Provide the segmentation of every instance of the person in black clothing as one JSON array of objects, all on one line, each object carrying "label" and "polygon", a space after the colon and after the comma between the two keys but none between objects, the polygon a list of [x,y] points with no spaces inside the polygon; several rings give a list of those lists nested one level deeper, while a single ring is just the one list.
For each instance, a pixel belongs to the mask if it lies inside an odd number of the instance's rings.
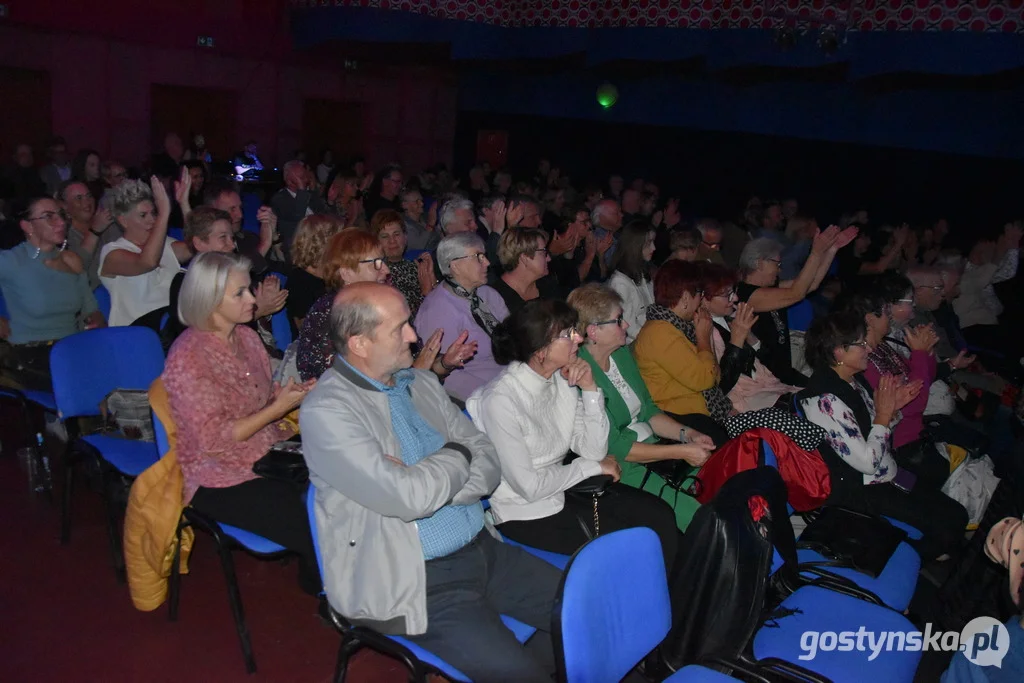
[{"label": "person in black clothing", "polygon": [[502,235],[497,251],[498,258],[503,272],[491,285],[502,297],[510,313],[514,313],[520,309],[529,301],[541,298],[557,298],[558,291],[552,278],[547,278],[549,265],[551,258],[548,251],[548,236],[544,231],[537,229],[523,229],[511,228]]},{"label": "person in black clothing", "polygon": [[770,238],[758,238],[748,243],[741,254],[739,268],[742,279],[736,289],[739,300],[750,303],[759,317],[752,330],[761,343],[758,356],[780,381],[795,386],[806,386],[807,378],[793,368],[786,308],[800,302],[820,285],[839,249],[853,241],[857,234],[856,227],[840,232],[839,227],[833,226],[815,236],[809,257],[795,280],[779,282],[782,248],[780,243]]},{"label": "person in black clothing", "polygon": [[392,164],[383,168],[379,175],[379,180],[375,182],[364,202],[365,215],[367,220],[372,220],[374,214],[380,209],[391,209],[402,213],[402,208],[398,197],[403,185],[403,174],[400,166]]},{"label": "person in black clothing", "polygon": [[326,287],[322,273],[322,262],[323,254],[330,239],[345,227],[344,223],[336,216],[325,214],[313,214],[300,221],[291,248],[292,269],[289,275],[287,308],[289,320],[293,326],[293,336],[296,337],[306,314],[315,301],[326,293]]},{"label": "person in black clothing", "polygon": [[31,146],[25,142],[17,145],[13,157],[13,164],[6,172],[6,186],[3,198],[23,202],[29,199],[46,195],[46,187],[34,165],[34,158]]}]

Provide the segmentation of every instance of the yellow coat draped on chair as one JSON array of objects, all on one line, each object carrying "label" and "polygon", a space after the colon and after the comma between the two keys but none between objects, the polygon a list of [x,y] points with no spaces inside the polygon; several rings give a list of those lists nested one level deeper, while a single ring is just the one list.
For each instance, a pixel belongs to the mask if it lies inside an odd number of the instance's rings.
[{"label": "yellow coat draped on chair", "polygon": [[[139,475],[131,487],[124,525],[124,546],[125,562],[131,598],[135,607],[143,611],[154,611],[165,601],[168,590],[168,580],[175,551],[177,530],[183,507],[183,476],[177,461],[175,450],[176,430],[170,412],[167,395],[161,379],[157,378],[149,389],[150,405],[165,427],[170,448],[159,461]],[[180,573],[187,573],[187,562],[194,538],[193,529],[185,528],[181,535]]]}]

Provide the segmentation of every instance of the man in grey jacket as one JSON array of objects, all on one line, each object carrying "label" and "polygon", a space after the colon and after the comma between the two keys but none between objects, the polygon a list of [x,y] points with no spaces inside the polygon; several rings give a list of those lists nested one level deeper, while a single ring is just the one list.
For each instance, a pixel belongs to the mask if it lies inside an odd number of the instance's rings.
[{"label": "man in grey jacket", "polygon": [[[417,338],[404,297],[395,288],[375,283],[355,283],[340,290],[329,317],[336,360],[303,402],[300,420],[305,456],[316,491],[316,512],[326,592],[332,607],[351,621],[389,634],[404,635],[451,664],[475,681],[549,681],[554,668],[549,629],[560,572],[542,560],[498,540],[486,520],[481,502],[500,482],[500,468],[494,447],[450,401],[433,373],[411,369],[410,345]],[[500,620],[502,613],[540,629],[524,649]]]}]

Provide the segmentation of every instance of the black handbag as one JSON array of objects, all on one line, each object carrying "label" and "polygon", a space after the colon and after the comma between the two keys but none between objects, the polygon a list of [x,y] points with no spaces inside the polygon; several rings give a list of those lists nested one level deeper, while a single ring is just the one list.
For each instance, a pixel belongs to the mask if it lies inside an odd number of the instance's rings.
[{"label": "black handbag", "polygon": [[292,442],[284,442],[287,446],[278,448],[281,444],[277,445],[253,464],[252,470],[257,476],[268,479],[282,481],[299,486],[307,484],[309,480],[309,471],[301,451],[301,446]]},{"label": "black handbag", "polygon": [[799,537],[799,546],[816,550],[826,557],[849,565],[866,575],[876,578],[882,573],[899,544],[907,539],[906,532],[896,527],[883,518],[840,507],[825,506]]}]

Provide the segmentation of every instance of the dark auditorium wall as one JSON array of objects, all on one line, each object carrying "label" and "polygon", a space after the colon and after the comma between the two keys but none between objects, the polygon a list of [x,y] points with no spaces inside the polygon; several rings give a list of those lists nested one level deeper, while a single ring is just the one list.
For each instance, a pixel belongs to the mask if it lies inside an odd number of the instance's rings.
[{"label": "dark auditorium wall", "polygon": [[[275,162],[287,158],[302,142],[303,101],[311,98],[361,103],[364,115],[362,149],[373,166],[396,159],[416,169],[438,161],[450,161],[458,97],[453,79],[439,69],[399,69],[361,64],[357,71],[346,71],[340,58],[293,55],[284,0],[179,0],[157,3],[117,0],[89,3],[60,0],[6,0],[11,15],[0,24],[0,67],[46,71],[52,84],[52,132],[66,136],[70,147],[94,146],[104,155],[137,164],[152,147],[150,91],[153,84],[232,90],[237,94],[235,134],[229,145],[236,150],[250,137],[259,141],[264,157]],[[195,47],[198,35],[214,36],[214,49]],[[32,102],[13,103],[6,96],[4,106],[32,107]],[[10,132],[0,131],[0,144],[11,144]]]},{"label": "dark auditorium wall", "polygon": [[680,196],[684,216],[709,215],[727,217],[735,214],[751,194],[780,200],[792,196],[803,200],[803,207],[823,221],[836,221],[841,213],[865,203],[875,221],[908,221],[918,225],[944,216],[951,221],[955,232],[969,239],[984,231],[995,232],[1008,220],[1024,217],[1019,192],[1024,183],[1024,162],[1020,161],[753,134],[472,111],[461,111],[455,143],[456,170],[464,170],[475,161],[478,130],[508,130],[507,162],[516,177],[532,177],[538,159],[544,156],[568,173],[577,187],[590,182],[603,184],[610,172],[649,178],[659,183],[662,197]]}]

